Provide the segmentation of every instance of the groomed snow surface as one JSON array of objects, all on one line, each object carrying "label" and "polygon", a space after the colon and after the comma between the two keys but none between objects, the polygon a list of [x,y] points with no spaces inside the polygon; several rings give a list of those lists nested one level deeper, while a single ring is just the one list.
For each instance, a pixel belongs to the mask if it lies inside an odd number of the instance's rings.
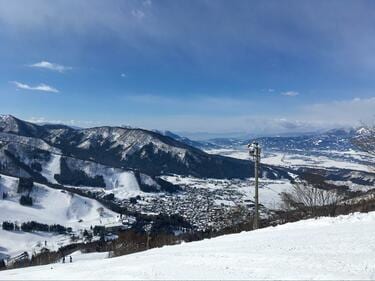
[{"label": "groomed snow surface", "polygon": [[291,279],[308,280],[312,279],[337,280],[353,279],[362,280],[375,278],[375,212],[365,214],[355,214],[333,218],[324,218],[307,220],[249,232],[244,232],[196,242],[160,248],[125,256],[109,259],[105,259],[105,255],[93,256],[78,259],[71,264],[54,264],[0,272],[0,280],[19,279],[135,279],[176,279],[180,280],[195,279]]}]

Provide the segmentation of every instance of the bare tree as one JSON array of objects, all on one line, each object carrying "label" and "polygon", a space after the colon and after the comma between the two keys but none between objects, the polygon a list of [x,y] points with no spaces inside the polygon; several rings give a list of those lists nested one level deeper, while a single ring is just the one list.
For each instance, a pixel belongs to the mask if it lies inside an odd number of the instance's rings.
[{"label": "bare tree", "polygon": [[[316,187],[305,182],[296,182],[293,184],[293,188],[291,192],[285,192],[281,194],[282,202],[282,208],[287,211],[294,210],[299,210],[306,211],[313,216],[318,216],[316,215],[323,214],[332,215],[337,205],[343,198],[338,192],[337,190],[327,190]],[[320,210],[322,212],[317,212]]]}]

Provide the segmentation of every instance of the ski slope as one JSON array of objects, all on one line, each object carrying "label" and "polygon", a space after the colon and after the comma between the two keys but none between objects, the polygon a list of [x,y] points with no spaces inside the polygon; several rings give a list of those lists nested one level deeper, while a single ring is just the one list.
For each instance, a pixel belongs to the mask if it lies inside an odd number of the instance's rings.
[{"label": "ski slope", "polygon": [[[79,186],[82,188],[95,189],[114,194],[118,199],[126,199],[130,197],[134,197],[138,195],[142,195],[143,193],[140,189],[137,179],[132,171],[125,171],[116,168],[110,167],[89,161],[79,160],[71,158],[65,158],[72,166],[74,170],[83,170],[89,177],[102,176],[105,183],[105,188],[95,188],[88,186]],[[48,182],[56,184],[58,183],[55,178],[55,175],[59,175],[61,172],[61,160],[62,156],[59,154],[55,154],[51,153],[50,155],[51,159],[44,165],[42,167],[41,175],[46,178]]]},{"label": "ski slope", "polygon": [[312,219],[254,231],[224,236],[212,239],[172,246],[168,246],[134,254],[105,260],[104,255],[96,257],[82,258],[71,264],[56,264],[5,271],[0,272],[0,280],[25,279],[90,279],[95,280],[122,279],[172,279],[183,280],[194,279],[198,280],[217,279],[291,279],[308,280],[313,279],[336,280],[354,279],[362,280],[375,278],[375,212],[365,214],[355,214],[333,218]]},{"label": "ski slope", "polygon": [[[17,178],[1,175],[0,182],[0,225],[5,221],[17,222],[19,225],[24,222],[34,221],[51,225],[58,224],[68,227],[72,227],[75,232],[97,225],[105,225],[118,222],[118,214],[108,209],[95,200],[57,189],[53,189],[45,185],[35,183],[32,191],[30,195],[33,199],[33,206],[24,206],[19,203],[21,194],[17,193],[18,180]],[[39,232],[29,233],[14,231],[5,231],[0,228],[0,257],[12,256],[17,255],[25,251],[31,252],[40,249],[40,243],[47,241],[49,249],[56,250],[61,246],[70,243],[69,236],[59,235]],[[2,195],[5,191],[8,195],[7,199],[2,199]]]},{"label": "ski slope", "polygon": [[20,205],[19,200],[20,196],[17,192],[18,179],[12,177],[1,175],[0,184],[0,193],[6,191],[9,196],[4,200],[0,198],[0,222],[8,220],[21,222],[25,222],[33,220],[42,223],[53,224],[57,223],[66,226],[74,227],[72,229],[79,229],[93,225],[116,221],[118,214],[106,208],[101,204],[95,200],[87,198],[65,191],[57,189],[53,189],[44,185],[35,183],[32,191],[30,195],[33,199],[33,206],[24,206]]}]

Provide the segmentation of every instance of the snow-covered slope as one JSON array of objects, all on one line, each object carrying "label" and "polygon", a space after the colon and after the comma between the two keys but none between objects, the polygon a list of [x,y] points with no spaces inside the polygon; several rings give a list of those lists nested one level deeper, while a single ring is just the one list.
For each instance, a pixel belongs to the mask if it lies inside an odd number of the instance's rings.
[{"label": "snow-covered slope", "polygon": [[[66,245],[71,243],[70,237],[66,235],[62,234],[58,235],[54,233],[42,232],[23,232],[19,231],[15,232],[7,231],[0,229],[0,259],[5,259],[9,257],[13,257],[18,255],[26,251],[30,255],[34,252],[39,252],[45,245],[46,240],[47,242],[47,247],[53,251],[57,251],[59,247]],[[0,280],[2,280],[1,275]]]},{"label": "snow-covered slope", "polygon": [[0,279],[4,280],[17,279],[62,279],[116,279],[165,279],[183,280],[192,279],[198,280],[211,279],[289,279],[308,280],[313,279],[336,280],[356,280],[375,279],[375,238],[373,234],[375,230],[375,212],[365,214],[356,214],[331,218],[314,219],[263,229],[256,231],[224,236],[213,239],[173,246],[164,247],[126,256],[109,259],[105,259],[101,256],[96,259],[82,259],[71,264],[55,264],[0,272]]},{"label": "snow-covered slope", "polygon": [[33,199],[33,206],[24,206],[20,205],[19,200],[20,196],[17,192],[18,179],[12,177],[1,175],[0,184],[0,195],[5,191],[8,195],[6,199],[0,199],[0,205],[1,209],[0,216],[0,221],[9,220],[23,222],[34,220],[41,223],[53,224],[58,223],[65,226],[70,226],[74,228],[90,227],[92,225],[99,224],[101,220],[104,221],[108,220],[112,221],[116,218],[117,214],[104,207],[95,200],[87,198],[61,190],[53,189],[41,184],[35,184],[30,195]]},{"label": "snow-covered slope", "polygon": [[[100,225],[117,222],[117,218],[118,214],[106,208],[95,200],[87,198],[61,190],[53,189],[41,184],[35,184],[30,195],[33,199],[33,206],[24,206],[19,203],[21,194],[17,193],[18,179],[12,177],[1,175],[0,182],[0,224],[4,221],[16,222],[20,224],[24,222],[33,221],[50,225],[55,224],[59,224],[68,227],[72,227],[73,231],[77,231],[91,226]],[[69,243],[69,238],[59,235],[48,233],[29,233],[13,231],[7,231],[0,229],[0,256],[13,256],[25,251],[30,251],[35,248],[38,242],[48,241],[48,245],[50,249],[54,249],[52,245],[56,244],[56,250],[58,247],[58,242],[64,244]],[[7,193],[7,198],[2,200],[4,191]]]}]

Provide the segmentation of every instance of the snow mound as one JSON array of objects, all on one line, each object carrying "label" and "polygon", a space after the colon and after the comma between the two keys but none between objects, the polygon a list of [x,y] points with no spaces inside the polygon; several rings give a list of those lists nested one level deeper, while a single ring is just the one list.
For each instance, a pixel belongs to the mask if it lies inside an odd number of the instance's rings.
[{"label": "snow mound", "polygon": [[106,259],[101,256],[78,260],[70,264],[57,264],[5,271],[0,272],[0,279],[12,280],[19,279],[60,279],[63,275],[65,279],[89,279],[93,280],[124,279],[153,279],[195,280],[212,279],[238,280],[245,279],[287,279],[308,280],[313,279],[336,280],[355,279],[362,280],[375,278],[375,238],[373,234],[375,230],[375,212],[365,214],[356,214],[331,218],[312,219],[263,229],[256,231],[239,233],[202,241],[154,249],[148,251],[110,259]]}]

